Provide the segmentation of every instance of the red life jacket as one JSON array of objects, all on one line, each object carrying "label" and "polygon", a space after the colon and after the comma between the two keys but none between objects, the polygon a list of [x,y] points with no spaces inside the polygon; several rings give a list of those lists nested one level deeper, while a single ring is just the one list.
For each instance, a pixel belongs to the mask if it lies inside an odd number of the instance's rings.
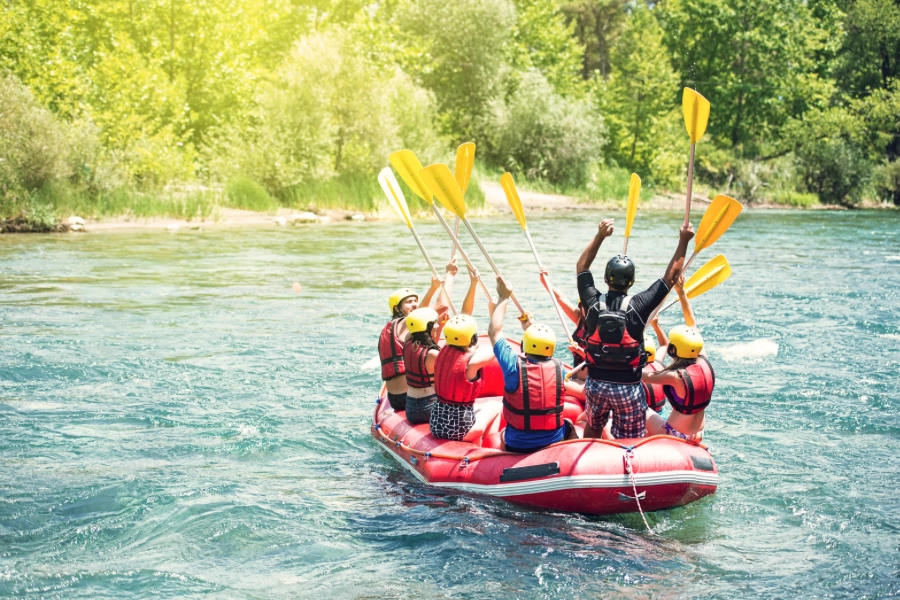
[{"label": "red life jacket", "polygon": [[447,345],[440,350],[435,362],[435,391],[439,401],[449,404],[473,404],[482,389],[483,384],[482,369],[478,370],[476,381],[469,381],[466,375],[470,355],[469,350]]},{"label": "red life jacket", "polygon": [[[585,328],[584,317],[580,317],[575,330],[572,335],[573,340],[583,351],[587,346],[587,337]],[[584,358],[580,355],[572,351],[573,359],[573,366],[577,366],[584,362]]]},{"label": "red life jacket", "polygon": [[397,336],[395,331],[396,325],[399,319],[393,319],[385,325],[380,336],[378,346],[379,354],[381,361],[381,371],[382,379],[385,381],[401,375],[404,375],[406,371],[403,359],[403,345]]},{"label": "red life jacket", "polygon": [[677,396],[672,386],[664,386],[665,393],[669,400],[674,410],[682,414],[691,415],[699,412],[707,407],[710,402],[715,383],[715,373],[710,363],[706,357],[701,355],[694,363],[683,369],[677,371],[684,384],[686,392],[686,396],[683,400]]},{"label": "red life jacket", "polygon": [[606,303],[607,294],[600,296],[597,325],[594,331],[587,338],[587,360],[590,366],[595,366],[601,369],[611,371],[630,371],[638,373],[646,362],[646,357],[641,343],[633,338],[628,331],[625,315],[630,300],[627,296],[623,298],[618,309],[608,309]]},{"label": "red life jacket", "polygon": [[403,354],[403,360],[406,370],[406,378],[409,387],[421,389],[427,388],[434,385],[435,379],[434,373],[427,373],[426,360],[430,348],[422,344],[410,340],[404,345]]},{"label": "red life jacket", "polygon": [[[642,381],[642,385],[644,389],[647,400],[648,407],[659,413],[665,405],[666,395],[662,385],[660,384],[648,384]],[[652,373],[661,371],[664,367],[659,361],[653,361],[645,366],[643,370],[645,372]]]},{"label": "red life jacket", "polygon": [[546,361],[532,362],[527,360],[524,354],[518,356],[519,384],[515,393],[504,390],[503,401],[503,415],[508,425],[518,430],[531,431],[555,430],[562,426],[564,387],[564,376],[561,361],[552,358]]}]

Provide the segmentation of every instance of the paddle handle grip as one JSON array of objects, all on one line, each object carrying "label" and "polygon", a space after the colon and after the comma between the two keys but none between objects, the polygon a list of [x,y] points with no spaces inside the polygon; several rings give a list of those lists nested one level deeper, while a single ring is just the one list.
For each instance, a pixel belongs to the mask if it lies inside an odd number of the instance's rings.
[{"label": "paddle handle grip", "polygon": [[693,142],[690,146],[688,169],[687,187],[685,211],[685,217],[684,224],[685,228],[689,224],[692,193],[692,185],[694,161],[695,149],[695,145]]},{"label": "paddle handle grip", "polygon": [[[575,343],[570,333],[566,323],[565,317],[552,290],[548,290],[555,309],[565,332],[568,340],[570,344]],[[526,227],[524,231],[540,271],[544,271],[544,268],[538,254],[534,243]]]},{"label": "paddle handle grip", "polygon": [[[410,230],[413,235],[435,278],[440,277],[433,263],[423,245],[414,227],[410,226]],[[440,283],[440,288],[447,300],[449,306],[453,314],[457,315],[458,313],[449,294],[445,288],[443,282]]]},{"label": "paddle handle grip", "polygon": [[[454,246],[458,249],[460,254],[463,258],[469,268],[474,271],[475,267],[463,249],[458,240],[457,236],[453,233],[448,224],[432,200],[432,209],[448,234],[454,242]],[[481,278],[479,276],[479,283],[487,298],[489,303],[495,301]]]},{"label": "paddle handle grip", "polygon": [[627,249],[629,237],[625,235],[624,241],[622,255],[625,256],[627,255]]},{"label": "paddle handle grip", "polygon": [[[476,243],[493,270],[497,277],[502,277],[501,273],[484,246],[466,217],[461,219],[466,226]],[[525,312],[521,305],[514,294],[511,294],[511,298],[522,315],[525,315]]]}]

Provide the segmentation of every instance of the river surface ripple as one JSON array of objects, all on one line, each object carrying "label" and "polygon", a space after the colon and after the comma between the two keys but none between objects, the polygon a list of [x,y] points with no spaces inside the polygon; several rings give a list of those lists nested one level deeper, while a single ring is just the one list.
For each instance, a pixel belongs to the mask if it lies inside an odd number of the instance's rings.
[{"label": "river surface ripple", "polygon": [[[647,534],[638,515],[601,518],[531,510],[500,501],[436,491],[413,480],[368,434],[379,373],[362,367],[373,357],[389,291],[400,286],[426,287],[429,274],[404,226],[394,222],[236,231],[0,237],[0,336],[0,595],[21,598],[549,597],[882,597],[900,594],[900,376],[900,213],[862,212],[749,212],[697,264],[722,251],[735,269],[730,281],[696,301],[696,312],[719,377],[706,435],[721,472],[719,493],[688,506],[648,515],[657,536]],[[536,279],[531,253],[511,215],[473,221],[525,305],[551,325],[555,315]],[[574,298],[574,263],[602,215],[590,211],[530,216],[530,228],[556,283]],[[674,246],[679,214],[640,214],[629,247],[638,265],[637,289],[660,275]],[[435,257],[450,254],[436,223],[424,222],[419,231]],[[621,247],[621,230],[603,247],[598,264]],[[486,329],[484,299],[479,296],[478,321]],[[675,309],[664,317],[664,328],[678,324]]]}]

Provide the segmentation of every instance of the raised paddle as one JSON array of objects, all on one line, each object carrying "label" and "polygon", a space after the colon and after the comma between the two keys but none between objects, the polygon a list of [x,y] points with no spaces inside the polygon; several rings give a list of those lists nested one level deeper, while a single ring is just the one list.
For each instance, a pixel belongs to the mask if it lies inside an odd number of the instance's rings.
[{"label": "raised paddle", "polygon": [[[417,196],[430,205],[447,233],[451,238],[470,269],[475,272],[475,267],[461,246],[457,237],[450,228],[434,201],[434,196],[425,184],[420,175],[423,166],[413,152],[409,150],[401,150],[390,154],[389,160],[404,181]],[[478,281],[489,302],[493,302],[493,298],[479,275]]]},{"label": "raised paddle", "polygon": [[[503,276],[484,246],[466,217],[466,205],[461,191],[457,182],[446,165],[439,163],[428,166],[420,171],[420,176],[427,186],[442,205],[459,217],[468,230],[498,278]],[[525,311],[513,293],[511,297],[520,312],[524,317]]]},{"label": "raised paddle", "polygon": [[[541,272],[545,270],[540,259],[533,241],[528,230],[527,224],[522,203],[517,192],[512,175],[507,172],[500,178],[500,182],[512,211],[525,234],[533,253],[534,257]],[[552,291],[548,289],[552,302],[566,334],[566,336],[570,344],[575,343],[569,331],[565,317]]]},{"label": "raised paddle", "polygon": [[[473,142],[467,142],[459,146],[457,150],[454,175],[464,196],[465,195],[471,176],[472,171],[474,164],[474,158],[476,146]],[[454,235],[458,236],[460,219],[456,216],[454,227]],[[451,260],[455,258],[456,250],[456,245],[452,245]]]},{"label": "raised paddle", "polygon": [[[743,205],[733,198],[723,195],[717,195],[706,210],[695,235],[695,248],[693,253],[682,269],[682,273],[685,273],[700,251],[710,246],[728,230],[743,209]],[[655,310],[653,316],[657,315],[660,310]],[[668,297],[668,292],[663,300]]]},{"label": "raised paddle", "polygon": [[[391,205],[398,214],[404,221],[413,235],[435,278],[439,277],[438,273],[435,267],[419,237],[411,221],[407,203],[394,174],[389,167],[385,167],[380,173],[378,177],[378,181]],[[440,287],[447,299],[448,304],[454,315],[458,314],[450,296],[444,286],[442,281]]]},{"label": "raised paddle", "polygon": [[641,179],[636,173],[631,174],[626,213],[626,223],[624,237],[623,255],[627,255],[627,248],[628,242],[635,217],[639,201],[641,186]]},{"label": "raised paddle", "polygon": [[[684,284],[684,289],[688,298],[692,299],[703,294],[719,285],[730,277],[732,273],[731,267],[725,256],[720,254],[709,261],[697,270]],[[661,313],[677,302],[677,298],[666,305],[657,312]]]},{"label": "raised paddle", "polygon": [[683,112],[685,125],[690,138],[690,149],[689,154],[687,188],[684,225],[689,224],[692,193],[693,166],[696,144],[704,134],[707,127],[710,110],[710,104],[708,100],[694,90],[684,87],[683,96]]}]

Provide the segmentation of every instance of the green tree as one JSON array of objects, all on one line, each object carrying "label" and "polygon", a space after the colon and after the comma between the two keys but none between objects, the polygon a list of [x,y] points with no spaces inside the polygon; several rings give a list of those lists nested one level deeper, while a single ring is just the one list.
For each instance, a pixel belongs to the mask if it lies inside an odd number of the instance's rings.
[{"label": "green tree", "polygon": [[655,16],[656,10],[640,3],[629,16],[623,32],[612,54],[608,80],[599,83],[600,106],[610,133],[609,155],[620,165],[636,171],[643,177],[660,182],[671,182],[681,172],[679,166],[660,173],[657,159],[669,143],[670,120],[679,118],[674,112],[679,79],[671,64],[668,49],[662,44],[663,32]]},{"label": "green tree", "polygon": [[830,1],[784,2],[780,0],[671,0],[661,5],[661,14],[667,45],[671,50],[675,67],[682,74],[685,84],[694,87],[709,99],[713,108],[708,131],[720,141],[753,153],[759,145],[778,134],[779,128],[791,117],[828,103],[833,88],[823,76],[831,65],[827,58],[833,54],[840,42],[840,13]]},{"label": "green tree", "polygon": [[597,72],[603,80],[610,74],[610,55],[624,27],[627,15],[626,8],[629,4],[629,0],[578,0],[566,3],[561,9],[573,26],[573,33],[584,48],[582,67],[582,78],[588,80]]}]

